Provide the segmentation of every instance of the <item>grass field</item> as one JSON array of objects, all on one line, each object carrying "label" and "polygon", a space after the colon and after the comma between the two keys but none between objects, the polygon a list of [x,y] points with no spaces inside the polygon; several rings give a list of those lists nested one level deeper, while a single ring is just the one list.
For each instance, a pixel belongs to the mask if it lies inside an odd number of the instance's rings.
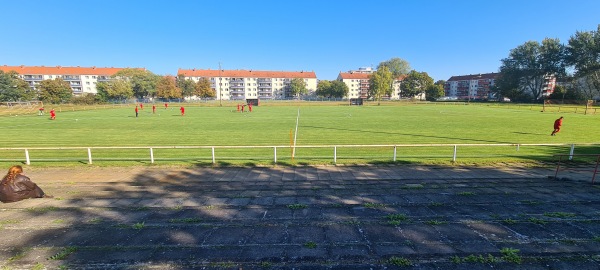
[{"label": "grass field", "polygon": [[[253,113],[238,113],[232,104],[223,107],[186,105],[186,116],[180,116],[178,104],[173,104],[167,109],[159,105],[156,114],[152,114],[151,105],[146,105],[137,119],[132,105],[126,107],[75,111],[58,111],[57,120],[51,121],[48,115],[38,117],[35,112],[0,117],[0,128],[3,148],[61,147],[140,146],[290,146],[290,133],[295,127],[298,110],[300,111],[297,145],[376,145],[421,144],[599,144],[597,145],[576,147],[576,153],[600,153],[600,115],[587,115],[571,113],[543,112],[538,110],[474,105],[450,106],[437,105],[373,106],[266,106],[253,107]],[[537,146],[516,148],[512,147],[461,147],[459,151],[462,162],[518,161],[543,159],[553,154],[568,154],[568,146]],[[268,164],[273,162],[273,149],[267,148],[219,149],[219,157],[228,163],[257,164]],[[410,162],[447,162],[453,151],[452,147],[403,147],[398,149],[398,160]],[[338,163],[386,162],[392,159],[392,148],[338,148]],[[171,162],[191,159],[191,163],[210,163],[210,149],[157,149],[155,157]],[[333,148],[298,148],[296,157],[298,163],[332,163]],[[88,155],[80,150],[31,150],[32,159],[49,162],[58,157],[85,160]],[[114,158],[132,159],[148,156],[148,149],[129,150],[94,150],[94,155],[111,163]],[[0,150],[3,162],[23,160],[23,151]],[[561,115],[565,117],[563,128],[557,136],[550,136],[553,121]],[[291,163],[290,148],[279,148],[279,163]]]}]

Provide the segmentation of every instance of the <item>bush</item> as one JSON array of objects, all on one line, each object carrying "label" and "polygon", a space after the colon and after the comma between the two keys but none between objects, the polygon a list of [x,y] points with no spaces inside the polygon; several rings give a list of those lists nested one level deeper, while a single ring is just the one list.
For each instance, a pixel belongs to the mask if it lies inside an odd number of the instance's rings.
[{"label": "bush", "polygon": [[73,96],[73,99],[72,97],[71,101],[73,104],[84,105],[89,105],[99,103],[97,99],[96,100],[96,95],[88,93],[78,96]]}]

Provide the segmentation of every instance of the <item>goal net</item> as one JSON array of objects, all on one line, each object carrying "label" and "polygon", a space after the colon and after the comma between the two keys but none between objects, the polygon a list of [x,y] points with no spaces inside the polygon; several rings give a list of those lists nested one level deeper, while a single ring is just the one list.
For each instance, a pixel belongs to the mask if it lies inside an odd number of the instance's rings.
[{"label": "goal net", "polygon": [[596,110],[597,109],[593,107],[597,104],[594,100],[574,100],[551,99],[544,100],[543,109],[544,112],[567,112],[587,114],[591,113],[595,114]]}]

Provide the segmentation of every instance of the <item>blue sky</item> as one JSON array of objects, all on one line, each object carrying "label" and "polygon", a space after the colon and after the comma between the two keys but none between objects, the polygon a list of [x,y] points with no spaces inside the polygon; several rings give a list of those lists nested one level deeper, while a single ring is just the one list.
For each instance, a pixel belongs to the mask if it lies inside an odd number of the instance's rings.
[{"label": "blue sky", "polygon": [[331,80],[336,78],[339,72],[377,64],[395,57],[406,59],[414,70],[426,72],[436,80],[447,80],[450,76],[494,72],[498,70],[501,59],[507,57],[510,50],[530,40],[540,41],[546,37],[559,38],[564,44],[577,31],[593,31],[600,23],[600,0],[517,0],[487,1],[395,0],[346,1],[330,0],[288,1],[284,0],[220,1],[192,1],[82,0],[78,1],[48,0],[19,1],[0,0],[0,22],[2,26],[0,46],[0,65],[21,65],[123,67],[144,67],[157,74],[175,74],[178,68],[217,69],[220,62],[223,69],[239,69],[293,71],[310,70],[315,71],[319,79]]}]

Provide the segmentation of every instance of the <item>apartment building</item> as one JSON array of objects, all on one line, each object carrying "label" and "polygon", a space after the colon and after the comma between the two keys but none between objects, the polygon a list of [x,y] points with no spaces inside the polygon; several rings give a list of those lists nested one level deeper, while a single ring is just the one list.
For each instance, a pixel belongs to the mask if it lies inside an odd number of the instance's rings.
[{"label": "apartment building", "polygon": [[60,78],[69,83],[74,95],[80,95],[86,93],[97,94],[96,84],[99,82],[105,82],[110,80],[111,76],[125,68],[103,67],[69,67],[55,66],[51,67],[41,66],[12,66],[2,65],[0,69],[5,72],[14,71],[18,73],[20,78],[26,81],[31,88],[35,89],[38,84],[43,80]]},{"label": "apartment building", "polygon": [[[369,78],[374,71],[370,70],[366,71],[360,69],[357,71],[340,72],[337,78],[338,81],[342,81],[348,86],[349,90],[348,95],[346,98],[353,99],[359,98],[364,99],[368,99],[368,93],[370,85]],[[395,79],[392,86],[393,90],[391,95],[384,97],[393,100],[397,100],[401,98],[401,91],[400,86],[404,78],[406,78],[406,75],[399,76],[401,77]]]},{"label": "apartment building", "polygon": [[285,99],[292,98],[289,85],[293,79],[302,79],[305,83],[307,89],[311,94],[317,89],[317,78],[315,72],[311,71],[266,71],[244,70],[227,70],[179,69],[177,74],[182,75],[187,79],[197,82],[202,78],[206,78],[211,82],[211,86],[217,95],[217,99],[228,100],[238,100],[257,99],[261,100],[270,99]]},{"label": "apartment building", "polygon": [[470,100],[478,99],[481,100],[486,100],[492,97],[490,89],[494,84],[499,73],[487,73],[485,74],[480,74],[456,76],[453,76],[445,83],[444,88],[445,96],[459,99]]}]

